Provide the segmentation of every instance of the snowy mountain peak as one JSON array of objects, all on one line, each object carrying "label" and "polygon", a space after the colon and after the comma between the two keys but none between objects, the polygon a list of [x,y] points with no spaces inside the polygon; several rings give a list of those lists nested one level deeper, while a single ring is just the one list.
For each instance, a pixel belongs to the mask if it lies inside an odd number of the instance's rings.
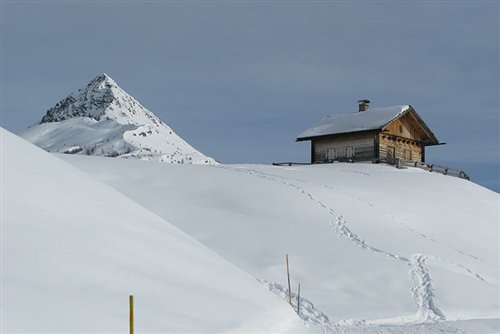
[{"label": "snowy mountain peak", "polygon": [[116,84],[116,83],[108,74],[104,73],[102,73],[92,80],[91,82],[97,81],[101,82],[103,81],[107,81]]},{"label": "snowy mountain peak", "polygon": [[57,103],[55,106],[48,110],[46,115],[42,118],[41,123],[57,122],[71,118],[78,117],[88,117],[99,121],[102,119],[113,119],[122,124],[131,124],[142,125],[149,120],[155,124],[160,123],[159,119],[146,109],[140,103],[127,93],[110,77],[104,73],[89,82],[85,88],[79,89]]},{"label": "snowy mountain peak", "polygon": [[170,127],[126,92],[107,74],[103,73],[91,80],[84,88],[76,90],[49,109],[38,125],[32,127],[22,134],[26,139],[49,151],[76,154],[130,157],[176,163],[190,163],[215,164],[214,160],[204,155],[195,149],[178,136]]},{"label": "snowy mountain peak", "polygon": [[89,83],[86,88],[89,88],[94,91],[106,89],[111,91],[113,89],[118,89],[122,90],[114,80],[109,76],[105,73],[102,73],[89,82]]}]

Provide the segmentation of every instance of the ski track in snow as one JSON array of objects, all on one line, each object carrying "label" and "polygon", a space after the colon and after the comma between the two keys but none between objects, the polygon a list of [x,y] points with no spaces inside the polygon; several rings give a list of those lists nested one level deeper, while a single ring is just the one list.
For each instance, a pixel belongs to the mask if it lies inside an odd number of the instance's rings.
[{"label": "ski track in snow", "polygon": [[453,261],[434,256],[428,255],[430,256],[427,256],[428,259],[442,262],[450,264],[459,268],[473,276],[479,280],[489,284],[491,284],[491,283],[487,281],[487,280],[477,273],[473,271],[469,268],[461,264],[453,262]]},{"label": "ski track in snow", "polygon": [[[306,298],[300,297],[300,307],[298,316],[303,320],[306,326],[315,326],[320,327],[325,334],[336,333],[354,334],[358,333],[371,334],[393,334],[434,333],[467,334],[464,331],[453,327],[445,323],[436,322],[436,318],[431,319],[426,323],[408,323],[401,325],[376,324],[377,320],[370,321],[351,319],[334,322],[330,321],[327,315],[315,307],[313,303]],[[278,283],[269,282],[263,279],[256,279],[269,290],[288,303],[288,289]],[[291,292],[292,309],[297,313],[297,294]],[[423,258],[416,256],[415,261],[423,261]],[[423,266],[418,267],[425,273]]]},{"label": "ski track in snow", "polygon": [[[296,184],[289,182],[289,180],[297,181],[325,187],[332,190],[339,191],[367,204],[376,209],[378,209],[374,204],[355,195],[325,184],[309,182],[303,179],[296,179],[267,173],[245,167],[213,166],[216,168],[221,168],[238,172],[242,172],[251,175],[267,180],[280,183],[296,190],[318,205],[329,212],[329,214],[335,218],[330,224],[341,236],[348,239],[361,247],[410,264],[410,260],[406,257],[386,251],[370,245],[349,229],[347,222],[344,217],[336,212],[333,208],[329,207],[320,200],[316,199],[312,194]],[[452,261],[433,256],[428,256],[429,259],[447,263],[457,267],[483,282],[487,282],[482,276],[462,264],[458,264]],[[426,236],[422,233],[413,230],[406,225],[398,221],[394,217],[394,220],[410,231],[438,243],[436,240]],[[394,216],[384,211],[380,211],[386,215]],[[481,260],[478,257],[472,256],[472,258]],[[458,251],[462,254],[466,254],[465,253]]]},{"label": "ski track in snow", "polygon": [[[391,213],[375,205],[368,200],[362,198],[357,195],[327,184],[317,182],[313,182],[303,179],[298,178],[286,177],[279,175],[266,173],[259,171],[243,167],[221,167],[235,171],[242,172],[244,169],[252,172],[257,176],[264,178],[266,176],[273,181],[281,183],[292,187],[302,192],[306,193],[304,189],[287,181],[294,181],[326,188],[348,196],[378,211],[410,232],[434,243],[452,250],[464,256],[466,256],[478,261],[500,268],[498,265],[489,263],[489,262],[477,256],[467,253],[438,241],[434,238],[427,235],[412,228],[398,219]],[[464,266],[459,264],[456,264],[450,261],[437,258],[434,258],[437,260],[447,262],[461,268],[481,280],[485,281],[481,276]],[[349,172],[366,176],[370,175],[366,173],[349,171]],[[316,201],[312,196],[309,196],[311,200]],[[325,205],[319,204],[325,208],[327,207]],[[340,170],[344,172],[347,170]]]},{"label": "ski track in snow", "polygon": [[[293,179],[277,175],[270,174],[249,168],[243,167],[231,167],[218,165],[213,167],[247,174],[253,176],[269,181],[280,183],[286,186],[290,187],[299,192],[328,212],[334,219],[329,223],[332,228],[340,236],[352,242],[356,245],[367,250],[384,255],[407,264],[410,268],[409,273],[412,280],[412,285],[410,291],[412,297],[417,307],[417,320],[424,322],[432,322],[446,320],[445,316],[434,303],[434,292],[430,275],[425,263],[428,259],[440,261],[453,265],[465,271],[474,277],[484,282],[488,283],[482,276],[463,265],[455,263],[452,261],[433,256],[428,256],[421,254],[413,254],[410,259],[404,256],[386,251],[371,245],[349,229],[348,224],[344,217],[332,208],[328,206],[320,200],[316,199],[312,194],[296,184],[290,182],[290,180],[307,183],[312,183],[302,179]],[[434,239],[430,238],[423,234],[413,230],[404,224],[396,220],[395,217],[384,212],[385,214],[393,217],[395,221],[401,224],[408,230],[437,243]],[[362,199],[353,194],[347,194],[361,201],[378,210],[378,208],[368,201]],[[412,333],[412,331],[383,331],[379,333]],[[316,184],[336,191],[340,190],[324,184]],[[320,326],[327,331],[330,326],[325,322]],[[450,327],[452,331],[448,331],[448,333],[462,333]],[[349,331],[338,331],[342,333],[352,333]],[[418,324],[415,333],[419,333]],[[279,290],[276,284],[274,288]],[[480,259],[476,257],[470,256],[476,259]],[[267,285],[272,283],[263,283]],[[462,254],[469,255],[461,252]]]},{"label": "ski track in snow", "polygon": [[342,191],[340,189],[324,184],[318,183],[314,184],[320,186],[340,192],[353,198],[365,204],[378,211],[400,225],[405,229],[410,232],[417,235],[422,238],[430,241],[441,246],[448,248],[460,254],[485,263],[489,263],[487,261],[481,258],[464,252],[451,246],[445,244],[413,228],[402,222],[398,219],[391,213],[384,210],[367,200],[348,192]]},{"label": "ski track in snow", "polygon": [[[329,189],[347,196],[368,206],[388,217],[393,221],[412,233],[441,246],[448,248],[462,255],[494,266],[500,268],[498,265],[489,263],[489,262],[477,256],[467,253],[438,241],[438,240],[412,228],[398,219],[391,213],[375,205],[368,200],[362,198],[357,195],[327,184],[309,181],[304,179],[287,177],[279,175],[266,173],[253,170],[256,173],[261,173],[273,178],[284,180],[290,180]],[[361,172],[344,170],[340,171],[363,175],[364,176],[370,176],[370,174]]]}]

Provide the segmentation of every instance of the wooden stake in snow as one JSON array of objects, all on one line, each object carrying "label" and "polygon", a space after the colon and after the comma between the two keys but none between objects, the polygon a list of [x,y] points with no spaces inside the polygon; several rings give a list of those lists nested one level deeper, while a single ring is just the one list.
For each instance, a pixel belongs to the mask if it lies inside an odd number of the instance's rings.
[{"label": "wooden stake in snow", "polygon": [[289,302],[292,307],[291,294],[291,289],[290,278],[289,265],[288,258],[288,254],[286,254],[286,264],[287,270],[288,284],[288,288]]},{"label": "wooden stake in snow", "polygon": [[297,303],[297,313],[300,317],[300,288],[301,286],[299,282],[298,287]]},{"label": "wooden stake in snow", "polygon": [[130,295],[129,298],[129,318],[130,334],[134,334],[134,304],[133,295]]}]

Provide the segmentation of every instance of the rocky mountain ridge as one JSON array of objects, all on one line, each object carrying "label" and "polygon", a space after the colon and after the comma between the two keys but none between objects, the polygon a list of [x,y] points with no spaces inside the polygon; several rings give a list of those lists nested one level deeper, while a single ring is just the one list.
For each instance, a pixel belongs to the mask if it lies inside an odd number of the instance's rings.
[{"label": "rocky mountain ridge", "polygon": [[126,92],[110,77],[106,74],[102,74],[94,78],[84,89],[79,89],[57,103],[54,107],[50,108],[38,124],[31,127],[21,135],[28,140],[50,152],[58,152],[72,154],[82,154],[141,159],[175,163],[216,164],[215,160],[202,154],[177,135],[170,126],[163,122],[159,118]]}]

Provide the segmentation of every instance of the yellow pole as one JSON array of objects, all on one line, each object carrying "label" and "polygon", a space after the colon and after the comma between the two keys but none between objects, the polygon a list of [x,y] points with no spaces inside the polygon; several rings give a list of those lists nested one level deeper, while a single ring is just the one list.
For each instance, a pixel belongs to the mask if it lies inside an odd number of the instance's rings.
[{"label": "yellow pole", "polygon": [[129,298],[129,307],[130,313],[129,317],[130,327],[130,334],[134,334],[134,304],[133,295],[130,295]]},{"label": "yellow pole", "polygon": [[292,305],[291,296],[291,289],[290,278],[289,265],[288,258],[288,254],[286,254],[286,265],[287,269],[288,285],[288,286],[289,304]]}]

